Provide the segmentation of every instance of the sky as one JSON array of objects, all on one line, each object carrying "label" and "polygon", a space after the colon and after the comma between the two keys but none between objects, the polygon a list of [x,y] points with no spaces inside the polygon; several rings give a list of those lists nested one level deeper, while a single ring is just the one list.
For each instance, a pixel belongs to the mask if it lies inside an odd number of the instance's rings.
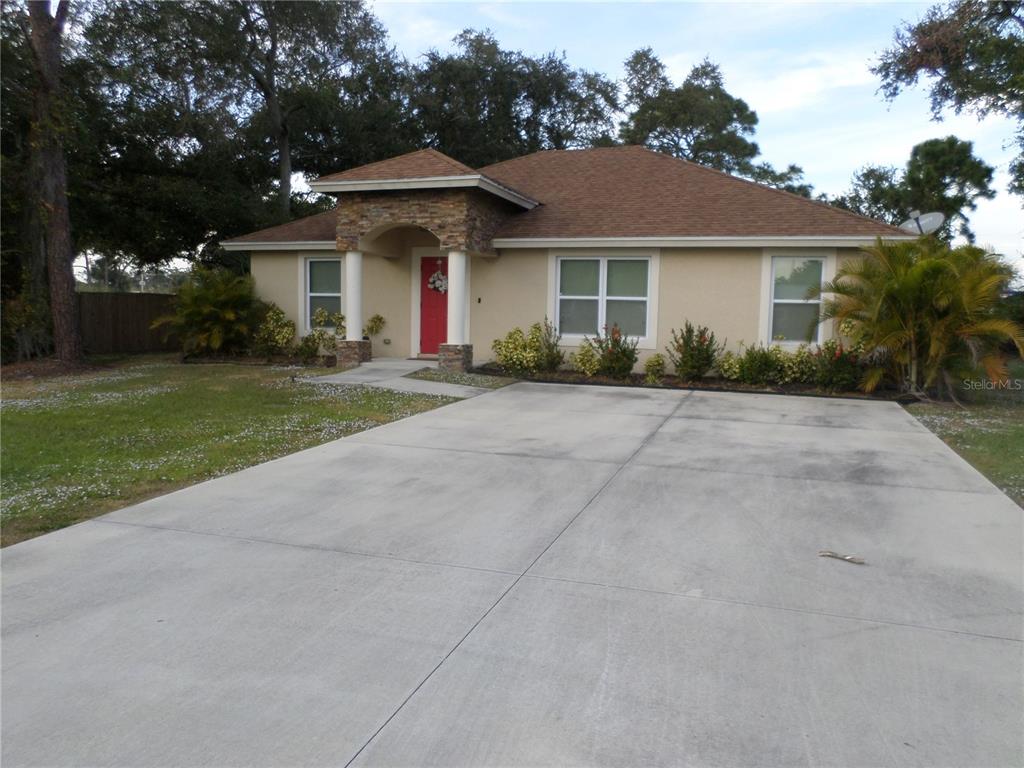
[{"label": "sky", "polygon": [[553,51],[565,53],[570,64],[621,79],[625,59],[634,50],[649,45],[666,65],[674,82],[681,82],[692,66],[707,57],[721,66],[729,92],[750,104],[760,119],[755,138],[764,159],[779,168],[796,162],[816,189],[834,195],[847,190],[854,171],[866,164],[904,166],[915,143],[952,134],[975,143],[975,154],[996,168],[994,201],[980,201],[971,221],[979,243],[1006,255],[1024,273],[1024,199],[1007,193],[1008,166],[1014,155],[1014,125],[1006,118],[947,114],[943,122],[932,121],[926,87],[918,86],[889,103],[878,92],[879,81],[869,68],[892,40],[894,29],[903,21],[916,21],[930,3],[863,2],[559,3],[377,2],[372,5],[398,50],[412,61],[431,49],[451,50],[453,37],[465,28],[490,29],[503,47],[535,55]]}]

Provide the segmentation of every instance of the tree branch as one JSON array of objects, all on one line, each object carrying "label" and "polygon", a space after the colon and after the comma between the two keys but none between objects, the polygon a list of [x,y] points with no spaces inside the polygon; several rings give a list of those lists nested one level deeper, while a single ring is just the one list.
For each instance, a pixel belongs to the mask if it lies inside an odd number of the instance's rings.
[{"label": "tree branch", "polygon": [[67,17],[70,5],[69,0],[61,0],[58,4],[56,12],[54,16],[54,25],[58,34],[63,32]]}]

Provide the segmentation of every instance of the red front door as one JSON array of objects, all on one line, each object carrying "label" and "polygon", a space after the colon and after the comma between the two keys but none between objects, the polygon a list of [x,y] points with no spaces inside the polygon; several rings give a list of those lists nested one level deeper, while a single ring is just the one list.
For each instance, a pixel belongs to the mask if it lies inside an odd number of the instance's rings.
[{"label": "red front door", "polygon": [[421,300],[420,335],[420,354],[438,354],[439,345],[445,342],[447,331],[447,277],[448,267],[446,258],[425,258],[421,259],[421,275],[420,296]]}]

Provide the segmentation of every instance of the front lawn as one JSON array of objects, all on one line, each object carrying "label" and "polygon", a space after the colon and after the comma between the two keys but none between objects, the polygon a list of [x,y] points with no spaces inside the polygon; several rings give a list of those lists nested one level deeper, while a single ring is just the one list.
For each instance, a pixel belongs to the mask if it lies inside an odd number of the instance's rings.
[{"label": "front lawn", "polygon": [[945,403],[917,403],[907,406],[907,410],[1002,490],[1019,505],[1024,507],[1024,364],[1016,363],[1011,368],[1011,389],[973,392],[963,407]]},{"label": "front lawn", "polygon": [[308,369],[226,364],[184,366],[163,355],[128,359],[67,376],[4,380],[0,409],[0,460],[1,466],[0,537],[5,545],[51,531],[141,500],[445,404],[450,399],[366,388],[308,384],[295,379],[310,374]]}]

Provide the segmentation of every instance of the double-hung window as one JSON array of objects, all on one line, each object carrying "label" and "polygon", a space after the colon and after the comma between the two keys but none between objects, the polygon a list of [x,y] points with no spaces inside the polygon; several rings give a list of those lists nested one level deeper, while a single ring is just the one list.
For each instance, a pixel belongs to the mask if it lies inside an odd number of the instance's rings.
[{"label": "double-hung window", "polygon": [[648,332],[650,262],[648,258],[564,257],[558,259],[558,276],[557,326],[563,336],[592,336],[616,324],[625,335],[644,338]]},{"label": "double-hung window", "polygon": [[820,295],[812,295],[812,289],[820,289],[822,283],[824,258],[775,256],[772,263],[772,307],[770,339],[774,342],[810,343],[819,341]]},{"label": "double-hung window", "polygon": [[306,323],[309,328],[313,327],[313,316],[317,309],[324,308],[330,316],[341,312],[341,259],[310,259],[307,261],[306,280],[307,295],[306,300],[307,312]]}]

